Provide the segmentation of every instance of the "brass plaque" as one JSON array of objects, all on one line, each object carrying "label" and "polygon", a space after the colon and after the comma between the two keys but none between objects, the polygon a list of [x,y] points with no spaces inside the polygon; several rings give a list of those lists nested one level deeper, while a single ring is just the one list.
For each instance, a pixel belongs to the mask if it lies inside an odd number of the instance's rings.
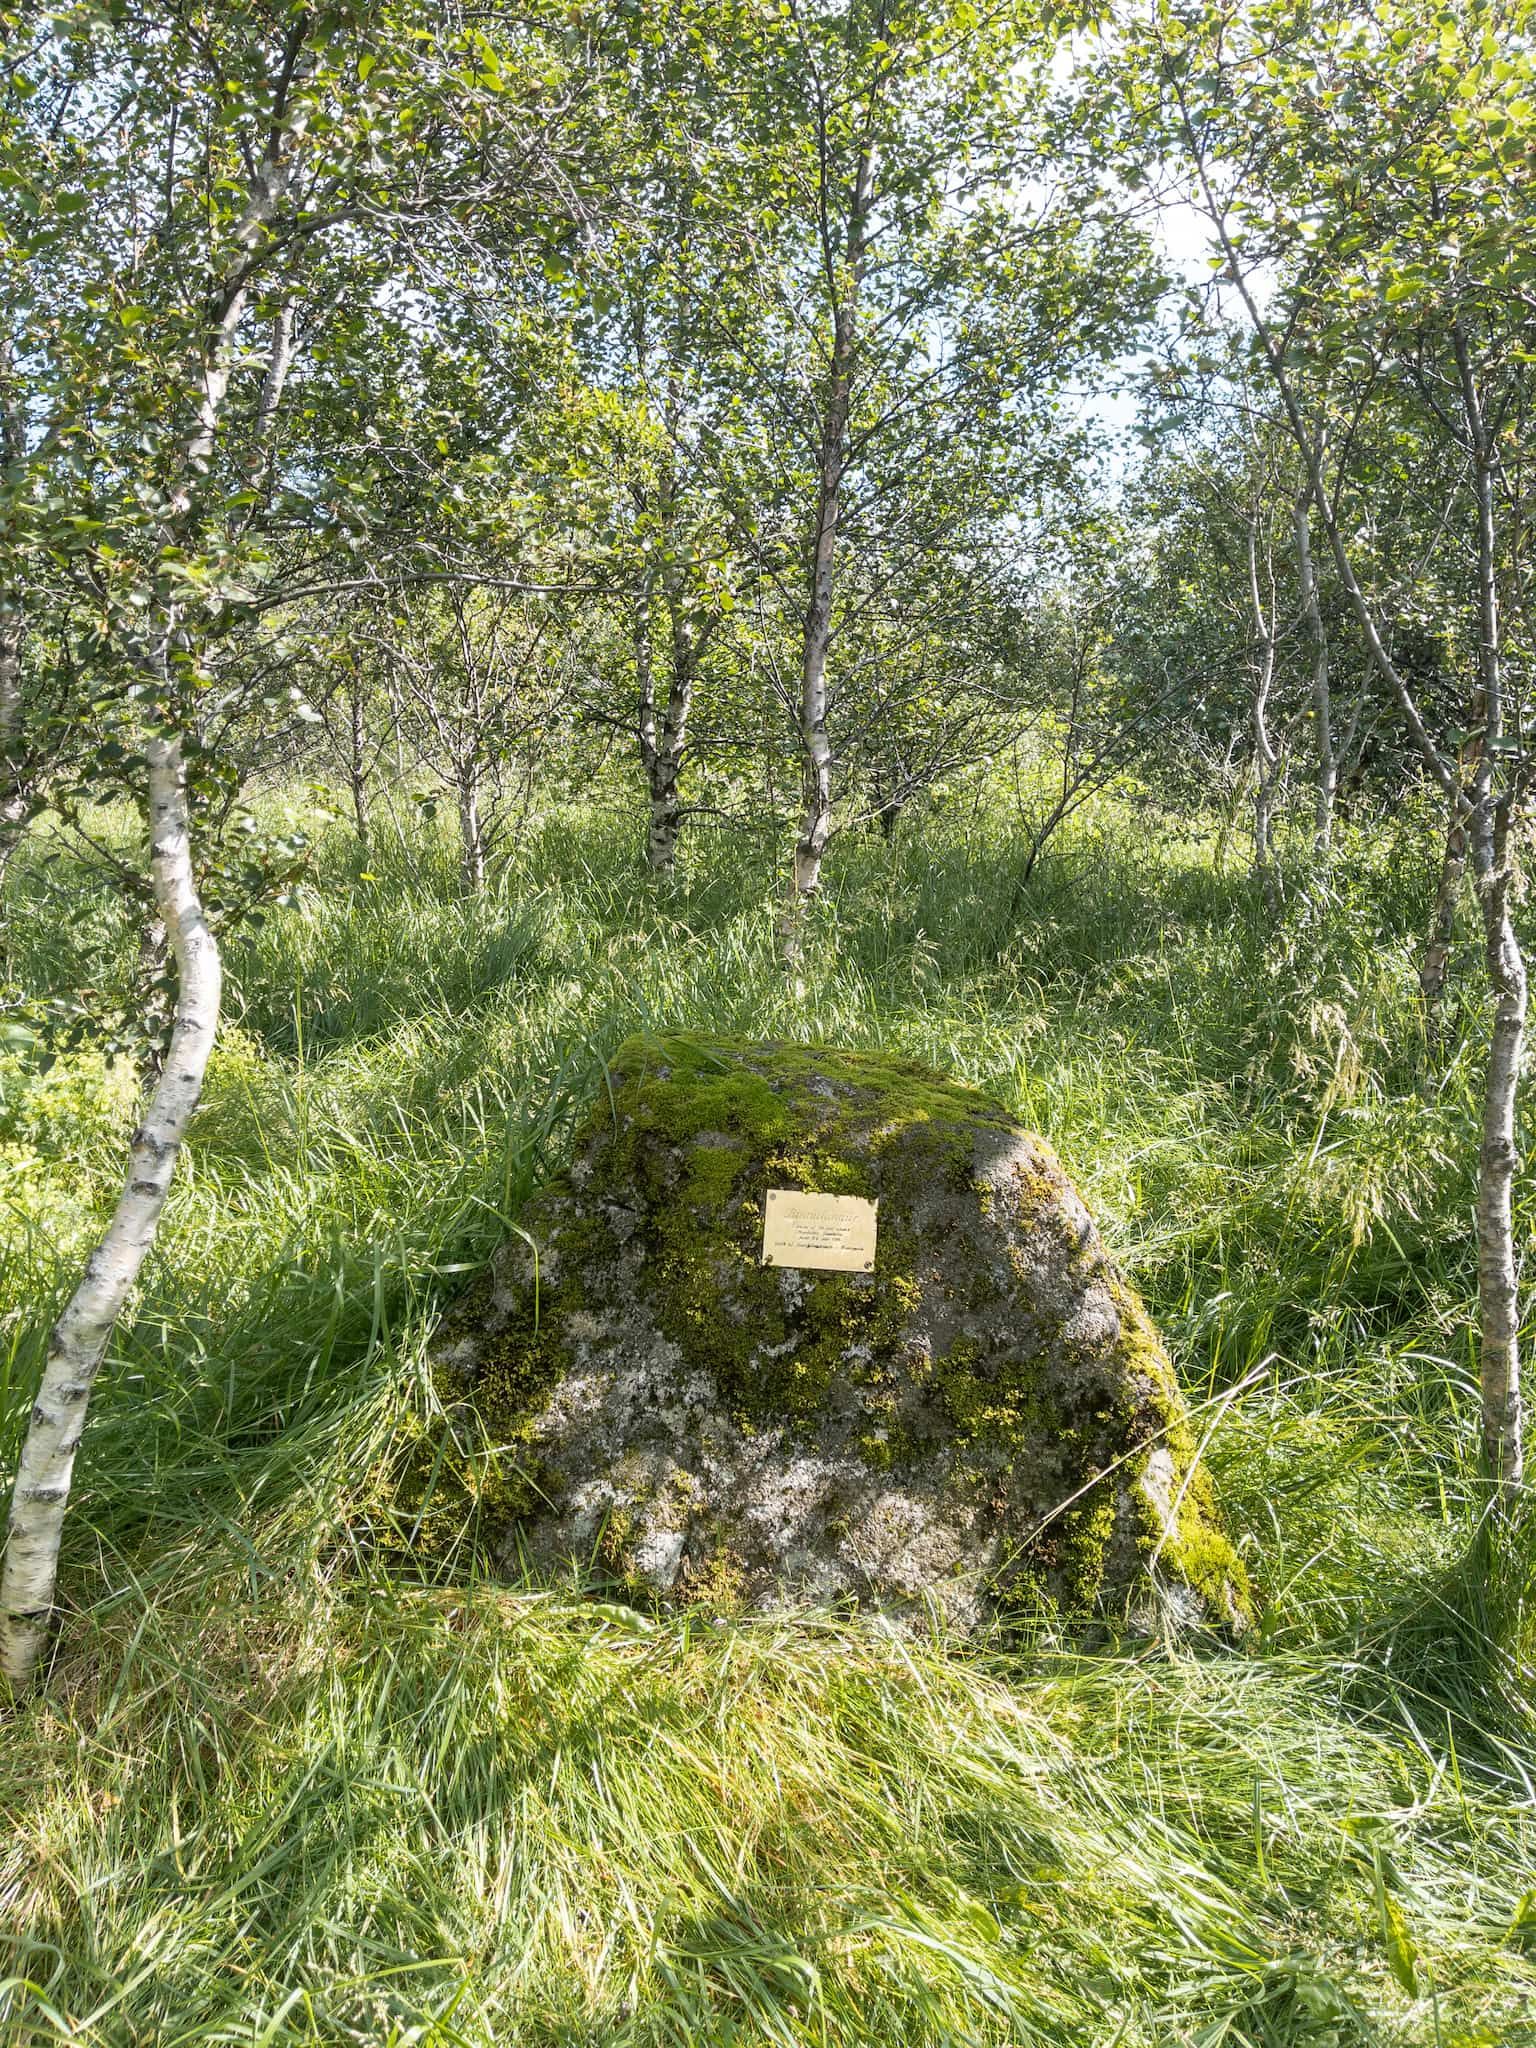
[{"label": "brass plaque", "polygon": [[763,1261],[764,1265],[850,1272],[874,1271],[878,1202],[858,1197],[829,1195],[787,1190],[767,1191],[764,1222]]}]

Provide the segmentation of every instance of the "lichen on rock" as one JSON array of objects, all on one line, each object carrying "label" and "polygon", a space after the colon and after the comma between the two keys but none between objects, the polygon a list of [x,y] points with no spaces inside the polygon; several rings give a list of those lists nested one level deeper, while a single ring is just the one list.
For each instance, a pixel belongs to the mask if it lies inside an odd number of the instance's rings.
[{"label": "lichen on rock", "polygon": [[[1157,1615],[1240,1633],[1252,1614],[1244,1570],[1221,1526],[1195,1434],[1166,1354],[1136,1294],[1109,1261],[1084,1207],[1049,1148],[983,1095],[906,1060],[821,1047],[672,1035],[627,1041],[578,1136],[570,1168],[524,1211],[519,1231],[454,1311],[439,1363],[457,1399],[472,1403],[517,1476],[504,1548],[539,1564],[575,1559],[674,1601],[856,1600],[892,1611],[934,1609],[962,1627],[1026,1602],[1151,1622]],[[763,1201],[770,1187],[878,1199],[877,1265],[870,1276],[763,1265]]]}]

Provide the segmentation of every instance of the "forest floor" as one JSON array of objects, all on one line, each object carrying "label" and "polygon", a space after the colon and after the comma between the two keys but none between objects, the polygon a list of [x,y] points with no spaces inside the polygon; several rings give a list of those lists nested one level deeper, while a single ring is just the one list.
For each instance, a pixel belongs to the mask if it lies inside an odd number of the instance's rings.
[{"label": "forest floor", "polygon": [[[1022,890],[1009,818],[945,810],[888,848],[872,835],[837,842],[797,993],[776,961],[771,849],[702,833],[675,888],[636,872],[633,830],[597,813],[551,817],[479,901],[457,895],[450,847],[382,837],[370,867],[334,825],[295,901],[229,943],[230,1018],[135,1320],[117,1339],[92,1416],[67,1538],[65,1622],[47,1690],[0,1733],[0,2041],[107,2044],[487,2044],[505,2048],[891,2044],[1434,2044],[1442,2048],[1536,2045],[1536,1541],[1527,1525],[1490,1564],[1477,1550],[1470,1204],[1481,1024],[1475,951],[1453,1050],[1426,1080],[1414,996],[1415,939],[1432,884],[1433,836],[1409,816],[1292,885],[1284,918],[1267,928],[1237,850],[1121,798],[1084,819]],[[1045,1626],[972,1648],[898,1640],[870,1621],[658,1619],[570,1591],[496,1585],[478,1568],[475,1533],[423,1559],[416,1518],[446,1440],[425,1361],[436,1319],[554,1159],[611,1046],[637,1027],[677,1025],[897,1047],[987,1088],[1051,1138],[1159,1319],[1193,1397],[1216,1403],[1210,1465],[1266,1601],[1261,1638],[1245,1650],[1085,1649]],[[133,1082],[93,1050],[66,1054],[39,1078],[23,1048],[0,1053],[0,1457],[9,1472],[47,1317],[115,1194]],[[41,841],[14,863],[2,978],[13,994],[129,1000],[136,935],[109,890]],[[1536,1184],[1520,1187],[1522,1243],[1536,1222]]]}]

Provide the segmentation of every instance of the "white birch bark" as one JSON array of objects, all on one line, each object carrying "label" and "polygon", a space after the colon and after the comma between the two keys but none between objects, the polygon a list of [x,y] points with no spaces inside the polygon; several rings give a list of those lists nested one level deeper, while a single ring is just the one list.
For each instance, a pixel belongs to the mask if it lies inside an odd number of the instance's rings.
[{"label": "white birch bark", "polygon": [[258,404],[254,428],[251,467],[254,475],[259,477],[266,469],[273,451],[277,421],[294,351],[295,298],[291,293],[283,299],[274,315],[267,364]]},{"label": "white birch bark", "polygon": [[[670,452],[661,467],[656,498],[658,524],[665,543],[659,570],[646,574],[636,621],[636,665],[641,701],[640,745],[648,792],[647,862],[654,873],[665,877],[673,872],[683,815],[680,788],[697,675],[719,614],[699,622],[689,613],[687,581],[679,565],[678,522],[680,483],[676,453]],[[668,371],[663,419],[669,440],[676,446],[685,411],[677,354],[686,344],[692,315],[687,292],[680,290],[676,312],[674,354]],[[665,705],[658,725],[651,634],[657,576],[667,612],[668,685]]]},{"label": "white birch bark", "polygon": [[486,835],[482,812],[478,765],[472,760],[461,767],[457,798],[461,851],[461,877],[466,893],[478,894],[485,885],[487,861]]},{"label": "white birch bark", "polygon": [[[192,428],[183,445],[180,483],[170,500],[174,520],[184,520],[192,506],[197,486],[210,466],[234,364],[234,337],[247,308],[256,274],[255,255],[292,183],[296,152],[307,131],[311,111],[306,102],[293,96],[293,88],[315,64],[317,54],[306,46],[310,18],[301,14],[290,33],[280,75],[274,86],[272,122],[267,150],[250,177],[245,205],[229,239],[230,261],[211,301]],[[293,302],[286,298],[277,316],[258,412],[255,445],[265,463],[292,355]]]},{"label": "white birch bark", "polygon": [[849,218],[843,276],[835,310],[827,399],[823,417],[811,591],[805,618],[799,720],[804,803],[801,827],[794,853],[794,897],[801,900],[816,890],[832,820],[832,752],[827,730],[827,668],[835,593],[837,538],[848,453],[848,427],[857,343],[857,322],[876,167],[876,150],[871,142],[860,154]]},{"label": "white birch bark", "polygon": [[637,737],[641,766],[650,788],[658,734],[652,641],[653,582],[649,572],[642,580],[637,597],[632,633],[632,640],[637,706]]},{"label": "white birch bark", "polygon": [[673,667],[661,730],[653,753],[649,772],[650,810],[647,839],[647,856],[650,867],[658,874],[670,874],[674,866],[682,816],[680,784],[693,691],[691,666]]},{"label": "white birch bark", "polygon": [[[21,692],[21,661],[26,619],[20,589],[13,586],[0,593],[0,882],[30,817],[32,805],[27,783]],[[13,344],[9,334],[0,337],[0,456],[7,465],[21,462],[25,453],[24,431],[13,379]]]},{"label": "white birch bark", "polygon": [[1269,732],[1268,711],[1275,670],[1272,575],[1270,603],[1266,608],[1261,589],[1258,554],[1259,509],[1253,509],[1248,520],[1247,559],[1253,647],[1250,716],[1255,768],[1254,801],[1254,867],[1268,913],[1276,917],[1282,906],[1282,889],[1274,855],[1272,826],[1275,791],[1280,762]]},{"label": "white birch bark", "polygon": [[1310,540],[1310,492],[1303,492],[1297,499],[1293,513],[1295,547],[1303,615],[1313,648],[1312,695],[1315,788],[1314,841],[1317,852],[1326,853],[1331,845],[1338,770],[1333,738],[1329,646],[1322,617]]},{"label": "white birch bark", "polygon": [[638,741],[648,800],[646,854],[649,867],[658,874],[669,874],[673,868],[680,825],[679,781],[692,693],[687,638],[680,630],[676,605],[672,606],[671,667],[666,707],[659,721],[652,646],[653,582],[648,576],[641,591],[635,622],[634,645],[639,706]]},{"label": "white birch bark", "polygon": [[152,881],[157,913],[166,923],[178,969],[179,991],[169,1052],[141,1124],[131,1137],[127,1178],[110,1222],[50,1337],[42,1381],[21,1451],[0,1588],[0,1671],[17,1688],[29,1682],[45,1644],[53,1613],[62,1527],[90,1397],[110,1339],[155,1237],[185,1133],[197,1105],[218,1020],[222,970],[217,943],[206,921],[192,868],[185,770],[178,739],[155,737],[147,749]]},{"label": "white birch bark", "polygon": [[1495,787],[1505,726],[1495,501],[1496,446],[1489,431],[1464,334],[1458,322],[1454,343],[1472,462],[1478,533],[1478,698],[1473,723],[1481,726],[1468,833],[1472,871],[1484,924],[1485,952],[1494,1005],[1485,1081],[1476,1211],[1480,1323],[1481,1447],[1484,1467],[1501,1506],[1510,1503],[1523,1479],[1523,1421],[1521,1384],[1519,1275],[1513,1223],[1513,1189],[1518,1160],[1516,1110],[1528,997],[1526,965],[1510,913],[1510,796],[1498,797]]},{"label": "white birch bark", "polygon": [[367,744],[364,709],[364,689],[360,679],[354,678],[348,686],[347,737],[348,741],[347,774],[354,815],[355,830],[364,859],[369,859],[371,839],[371,820]]},{"label": "white birch bark", "polygon": [[[1511,1501],[1523,1480],[1523,1407],[1521,1383],[1519,1273],[1512,1213],[1514,1180],[1518,1162],[1516,1111],[1528,995],[1525,962],[1509,912],[1510,882],[1506,825],[1489,831],[1490,868],[1477,879],[1485,926],[1486,954],[1494,1007],[1485,1081],[1476,1211],[1480,1316],[1481,1449],[1484,1466],[1500,1502]],[[1482,825],[1474,827],[1474,846]]]},{"label": "white birch bark", "polygon": [[680,786],[698,672],[716,621],[711,619],[698,626],[690,621],[682,579],[675,568],[662,572],[669,619],[669,674],[667,698],[659,733],[654,735],[648,773],[651,801],[647,851],[651,868],[659,874],[670,874],[674,865],[683,812]]},{"label": "white birch bark", "polygon": [[9,596],[0,603],[0,883],[27,824],[31,807],[26,788],[20,687],[23,616],[19,601]]},{"label": "white birch bark", "polygon": [[[188,1124],[196,1108],[217,1026],[222,978],[219,950],[198,896],[191,852],[189,803],[181,736],[157,730],[145,742],[151,881],[156,913],[167,927],[179,983],[168,1054],[129,1147],[128,1174],[114,1214],[49,1340],[41,1385],[21,1448],[0,1582],[0,1673],[17,1687],[31,1680],[46,1642],[54,1605],[61,1533],[90,1396],[112,1333],[154,1240]],[[292,26],[274,93],[267,151],[253,172],[244,208],[228,245],[229,261],[212,295],[190,424],[181,442],[166,452],[173,482],[160,537],[166,546],[185,545],[195,534],[197,492],[210,467],[233,368],[234,337],[247,307],[256,271],[255,254],[291,181],[293,150],[308,123],[308,108],[292,100],[292,88],[309,61],[307,14]],[[166,619],[152,666],[161,685],[175,621]],[[273,394],[274,415],[287,365],[283,362]]]},{"label": "white birch bark", "polygon": [[[293,362],[296,297],[291,293],[284,297],[273,315],[266,366],[252,426],[251,441],[246,463],[248,482],[258,493],[270,482],[275,452],[276,433],[284,392]],[[257,515],[259,498],[254,496],[241,527],[247,530]]]}]

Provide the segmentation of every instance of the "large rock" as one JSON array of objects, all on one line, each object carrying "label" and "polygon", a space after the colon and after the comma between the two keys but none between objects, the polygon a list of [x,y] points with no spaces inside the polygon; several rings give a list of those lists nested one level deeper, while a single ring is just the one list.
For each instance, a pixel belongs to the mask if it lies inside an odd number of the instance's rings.
[{"label": "large rock", "polygon": [[[1170,1363],[1136,1295],[1108,1260],[1086,1211],[1050,1150],[984,1096],[903,1060],[806,1046],[673,1036],[626,1043],[579,1136],[572,1167],[525,1210],[521,1229],[452,1318],[444,1363],[512,1462],[514,1485],[502,1484],[509,1551],[540,1563],[574,1558],[679,1600],[848,1599],[892,1609],[934,1606],[965,1627],[997,1609],[1039,1602],[1242,1630],[1251,1612],[1243,1568],[1222,1530]],[[766,1268],[761,1261],[765,1193],[773,1187],[878,1197],[879,1239],[873,1275]]]}]

